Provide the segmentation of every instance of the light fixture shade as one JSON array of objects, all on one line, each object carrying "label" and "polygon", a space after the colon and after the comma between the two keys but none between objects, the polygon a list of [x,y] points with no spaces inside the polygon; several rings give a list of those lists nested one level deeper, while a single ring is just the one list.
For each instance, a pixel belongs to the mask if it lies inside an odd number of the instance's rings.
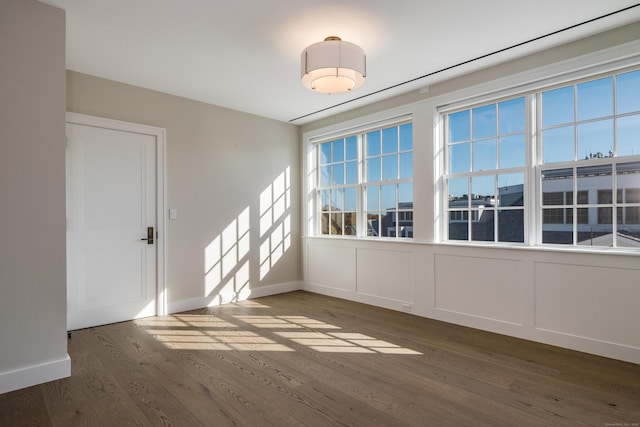
[{"label": "light fixture shade", "polygon": [[363,85],[366,74],[366,57],[363,49],[352,43],[343,41],[338,37],[327,37],[325,41],[313,44],[306,48],[301,54],[301,80],[303,85],[309,89],[322,93],[335,94],[349,92]]}]

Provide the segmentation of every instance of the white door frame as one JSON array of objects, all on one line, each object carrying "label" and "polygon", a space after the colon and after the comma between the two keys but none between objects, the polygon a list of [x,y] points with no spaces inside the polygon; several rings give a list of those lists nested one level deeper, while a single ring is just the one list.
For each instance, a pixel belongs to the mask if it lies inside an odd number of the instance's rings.
[{"label": "white door frame", "polygon": [[66,112],[66,123],[82,125],[141,134],[155,137],[156,141],[156,216],[157,220],[156,227],[157,232],[156,263],[156,315],[161,316],[167,314],[167,302],[165,276],[165,247],[166,243],[165,224],[165,190],[166,186],[165,177],[166,163],[165,159],[166,137],[166,130],[162,128],[116,120],[70,112]]}]

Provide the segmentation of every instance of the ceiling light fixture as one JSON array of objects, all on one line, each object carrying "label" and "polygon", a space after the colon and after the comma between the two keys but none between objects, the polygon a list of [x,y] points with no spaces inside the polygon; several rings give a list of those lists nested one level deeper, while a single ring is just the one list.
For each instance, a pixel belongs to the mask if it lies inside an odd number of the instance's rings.
[{"label": "ceiling light fixture", "polygon": [[301,53],[301,79],[303,86],[311,90],[323,93],[332,94],[345,93],[358,88],[364,83],[366,72],[366,57],[362,48],[350,42],[343,41],[338,37],[332,36],[327,38],[322,42],[316,43],[309,46]]}]

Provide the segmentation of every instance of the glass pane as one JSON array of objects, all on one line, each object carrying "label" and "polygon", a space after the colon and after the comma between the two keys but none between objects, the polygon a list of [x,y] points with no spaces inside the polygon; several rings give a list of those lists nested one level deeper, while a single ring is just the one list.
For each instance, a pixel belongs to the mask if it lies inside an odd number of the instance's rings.
[{"label": "glass pane", "polygon": [[[639,246],[640,231],[638,225],[640,222],[640,207],[629,207],[624,208],[623,217],[623,221],[619,221],[617,228],[617,237],[616,247],[629,247],[638,248]],[[619,217],[623,208],[618,208],[619,214],[618,212]]]},{"label": "glass pane", "polygon": [[330,163],[331,159],[331,144],[332,143],[328,142],[326,143],[320,144],[320,164],[325,164]]},{"label": "glass pane", "polygon": [[549,208],[547,209],[543,209],[543,224],[565,224],[565,209],[559,208]]},{"label": "glass pane", "polygon": [[[627,188],[623,191],[625,191],[625,203],[640,203],[640,188]],[[635,185],[640,185],[640,182],[636,182]],[[620,178],[619,177],[618,182],[620,182]]]},{"label": "glass pane", "polygon": [[346,156],[345,160],[355,160],[357,159],[357,155],[358,139],[355,135],[350,137],[346,138]]},{"label": "glass pane", "polygon": [[386,237],[397,237],[397,229],[396,214],[395,210],[390,212],[381,212],[381,221],[380,230],[381,236]]},{"label": "glass pane", "polygon": [[[613,246],[613,227],[611,223],[605,223],[594,225],[592,223],[587,225],[579,226],[577,236],[577,244],[583,246],[590,246],[609,247]],[[590,212],[596,210],[600,211],[603,208],[589,208]],[[606,208],[611,212],[612,208]]]},{"label": "glass pane", "polygon": [[471,226],[471,237],[473,241],[494,241],[494,209],[482,209],[476,212],[472,211],[472,215],[477,212],[477,219],[472,217]]},{"label": "glass pane", "polygon": [[470,140],[470,110],[467,110],[451,114],[448,116],[449,122],[449,142],[467,141]]},{"label": "glass pane", "polygon": [[602,120],[578,125],[578,159],[585,159],[611,157],[613,156],[613,120]]},{"label": "glass pane", "polygon": [[613,115],[613,77],[604,78],[583,83],[577,85],[577,98],[578,120],[581,121],[600,117],[604,117]]},{"label": "glass pane", "polygon": [[352,161],[345,163],[346,171],[346,184],[356,184],[358,180],[357,173],[357,162],[353,161]]},{"label": "glass pane", "polygon": [[588,197],[589,191],[582,190],[584,191],[578,191],[577,205],[578,204],[588,204],[589,202],[589,195]]},{"label": "glass pane", "polygon": [[344,140],[340,139],[333,142],[332,159],[333,162],[340,162],[344,160]]},{"label": "glass pane", "polygon": [[623,200],[618,199],[618,203],[640,203],[640,162],[631,162],[627,163],[621,163],[616,165],[616,180],[618,189],[624,189],[624,195]]},{"label": "glass pane", "polygon": [[392,209],[396,209],[396,187],[395,183],[390,185],[381,185],[381,209],[385,211]]},{"label": "glass pane", "polygon": [[398,214],[398,237],[402,237],[411,238],[413,237],[413,211],[400,211]]},{"label": "glass pane", "polygon": [[335,235],[342,235],[342,230],[343,218],[342,213],[332,213],[329,215],[330,223],[330,234]]},{"label": "glass pane", "polygon": [[381,181],[381,157],[375,157],[367,160],[367,182],[374,182]]},{"label": "glass pane", "polygon": [[640,111],[640,70],[622,74],[621,74],[616,77],[616,85],[617,99],[616,97],[617,114],[621,114],[636,111]]},{"label": "glass pane", "polygon": [[498,130],[499,134],[503,134],[515,132],[523,132],[525,128],[525,97],[515,99],[498,103],[498,112],[499,116],[498,125]]},{"label": "glass pane", "polygon": [[408,152],[400,154],[400,178],[411,178],[413,174],[412,170],[413,168],[413,159],[412,152]]},{"label": "glass pane", "polygon": [[497,165],[496,156],[496,139],[489,139],[491,140],[477,141],[473,142],[473,171],[490,170],[495,169]]},{"label": "glass pane", "polygon": [[510,136],[499,139],[499,168],[505,168],[524,166],[526,162],[525,139],[524,133]]},{"label": "glass pane", "polygon": [[382,150],[383,154],[393,153],[398,151],[398,127],[393,127],[391,128],[387,128],[382,130]]},{"label": "glass pane", "polygon": [[498,176],[499,207],[516,206],[524,206],[524,174],[520,173],[515,174],[506,174]]},{"label": "glass pane", "polygon": [[413,183],[402,183],[398,185],[398,209],[411,209],[413,206]]},{"label": "glass pane", "polygon": [[398,155],[387,155],[382,157],[383,167],[383,180],[394,180],[398,178]]},{"label": "glass pane", "polygon": [[333,189],[335,190],[331,190],[331,210],[343,211],[343,190],[341,189]]},{"label": "glass pane", "polygon": [[400,150],[403,151],[412,150],[412,123],[408,123],[400,126]]},{"label": "glass pane", "polygon": [[367,211],[375,211],[379,210],[379,186],[367,186]]},{"label": "glass pane", "polygon": [[340,163],[338,164],[333,164],[332,169],[333,185],[339,185],[344,184],[344,163]]},{"label": "glass pane", "polygon": [[546,244],[558,244],[573,245],[573,232],[568,228],[565,230],[545,230],[543,227],[542,238],[542,242]]},{"label": "glass pane", "polygon": [[566,192],[559,191],[561,192],[543,192],[543,198],[542,203],[544,206],[555,205],[564,205],[565,203],[564,196]]},{"label": "glass pane", "polygon": [[344,225],[343,234],[346,235],[357,235],[356,224],[356,213],[354,212],[345,212],[344,217]]},{"label": "glass pane", "polygon": [[524,243],[524,209],[517,209],[515,210],[501,210],[498,214],[498,241],[503,242],[513,242]]},{"label": "glass pane", "polygon": [[381,152],[381,139],[380,135],[381,135],[380,131],[373,131],[366,134],[367,148],[367,153],[366,153],[368,157],[375,156],[379,156]]},{"label": "glass pane", "polygon": [[465,208],[469,207],[468,186],[468,178],[457,178],[453,179],[448,179],[448,190],[449,208]]},{"label": "glass pane", "polygon": [[609,207],[606,207],[602,208],[597,208],[597,216],[598,214],[597,223],[600,224],[612,224],[612,214],[613,208]]},{"label": "glass pane", "polygon": [[[542,201],[543,205],[560,205],[564,203],[570,204],[572,203],[573,187],[573,168],[566,168],[562,169],[542,170]],[[568,199],[563,202],[565,193]]]},{"label": "glass pane", "polygon": [[472,191],[472,207],[483,206],[493,206],[496,198],[495,193],[495,176],[491,175],[491,176],[471,177]]},{"label": "glass pane", "polygon": [[326,211],[330,210],[330,190],[323,190],[320,192],[321,206],[321,210]]},{"label": "glass pane", "polygon": [[565,126],[567,127],[556,128],[543,131],[543,159],[544,163],[571,161],[575,160],[574,145],[574,126]]},{"label": "glass pane", "polygon": [[357,197],[356,188],[348,188],[344,189],[344,210],[347,211],[356,211],[357,201]]},{"label": "glass pane", "polygon": [[474,139],[484,138],[496,135],[496,105],[493,104],[472,109],[473,128],[472,137]]},{"label": "glass pane", "polygon": [[324,165],[320,167],[320,185],[323,186],[330,186],[331,184],[331,166],[329,165]]},{"label": "glass pane", "polygon": [[580,191],[584,191],[588,193],[588,199],[587,203],[592,204],[597,203],[596,190],[601,191],[607,191],[611,192],[612,186],[612,165],[597,165],[593,166],[577,168],[577,187],[579,192],[578,196],[578,204],[582,204],[580,198]]},{"label": "glass pane", "polygon": [[640,154],[640,138],[637,136],[640,135],[640,115],[632,115],[634,116],[621,117],[616,119],[617,156],[621,156],[636,155]]},{"label": "glass pane", "polygon": [[600,204],[612,204],[613,202],[612,191],[610,190],[597,190],[597,203]]},{"label": "glass pane", "polygon": [[367,215],[367,236],[380,236],[380,222],[381,224],[379,212],[368,212]]},{"label": "glass pane", "polygon": [[449,231],[448,229],[449,237],[448,235],[449,240],[468,240],[468,218],[467,211],[451,211],[449,217]]},{"label": "glass pane", "polygon": [[625,235],[631,236],[635,236],[636,238],[640,238],[640,231],[637,226],[633,227],[627,227],[624,225],[636,225],[640,224],[640,207],[626,207],[624,208],[618,208],[618,216],[620,219],[618,222],[618,228],[619,232],[623,230]]},{"label": "glass pane", "polygon": [[587,208],[578,208],[577,210],[578,224],[589,224],[589,209]]},{"label": "glass pane", "polygon": [[451,145],[449,150],[450,160],[450,173],[462,173],[470,171],[470,143],[463,143],[459,144]]},{"label": "glass pane", "polygon": [[574,121],[574,90],[573,86],[566,87],[544,92],[542,94],[542,123],[543,127],[547,127],[572,122]]}]

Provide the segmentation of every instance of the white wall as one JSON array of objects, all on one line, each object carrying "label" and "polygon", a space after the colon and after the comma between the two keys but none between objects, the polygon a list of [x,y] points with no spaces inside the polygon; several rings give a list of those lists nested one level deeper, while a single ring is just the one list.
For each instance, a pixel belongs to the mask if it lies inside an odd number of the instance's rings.
[{"label": "white wall", "polygon": [[63,11],[34,0],[2,0],[0,6],[0,393],[67,376],[71,373],[66,349],[65,192],[65,15]]},{"label": "white wall", "polygon": [[302,280],[299,199],[292,195],[299,195],[299,130],[297,126],[75,72],[67,71],[67,111],[166,128],[166,206],[177,209],[177,220],[170,220],[165,212],[166,240],[166,281],[168,312],[174,312],[218,304],[238,297],[242,299],[299,288]]},{"label": "white wall", "polygon": [[[414,117],[414,242],[396,242],[343,238],[313,237],[308,229],[303,237],[305,285],[304,289],[458,324],[628,361],[640,364],[640,320],[634,307],[640,299],[640,253],[630,250],[626,252],[563,250],[535,247],[497,247],[439,243],[438,214],[441,197],[438,193],[437,171],[441,164],[435,138],[437,132],[436,107],[472,97],[482,97],[505,88],[536,84],[545,78],[567,73],[590,66],[609,67],[611,58],[630,57],[637,65],[640,34],[640,22],[625,27],[522,58],[472,74],[431,84],[428,92],[410,94],[303,126],[303,141],[321,134],[380,120],[387,116],[410,113]],[[303,214],[304,219],[311,217],[308,209]]]}]

